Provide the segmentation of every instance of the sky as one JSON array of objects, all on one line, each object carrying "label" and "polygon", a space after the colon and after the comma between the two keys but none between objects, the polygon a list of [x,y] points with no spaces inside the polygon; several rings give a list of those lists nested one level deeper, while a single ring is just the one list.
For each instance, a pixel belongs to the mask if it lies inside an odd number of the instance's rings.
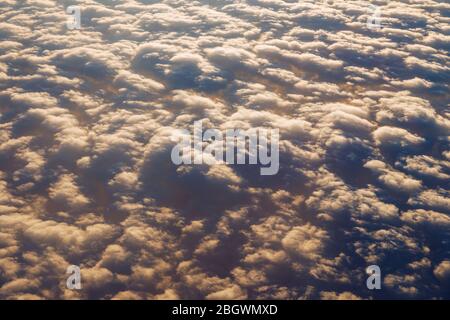
[{"label": "sky", "polygon": [[[450,4],[443,0],[362,1],[262,0],[135,0],[1,0],[0,5],[0,299],[446,299],[450,299],[450,150],[449,146]],[[205,128],[221,131],[257,129],[279,130],[279,171],[273,175],[261,175],[259,165],[222,163],[174,164],[170,154],[177,143],[173,133],[191,131],[199,120]],[[366,267],[380,266],[381,290],[368,290]],[[68,266],[80,267],[81,290],[67,287]],[[70,6],[80,12],[80,25],[72,24]]]}]

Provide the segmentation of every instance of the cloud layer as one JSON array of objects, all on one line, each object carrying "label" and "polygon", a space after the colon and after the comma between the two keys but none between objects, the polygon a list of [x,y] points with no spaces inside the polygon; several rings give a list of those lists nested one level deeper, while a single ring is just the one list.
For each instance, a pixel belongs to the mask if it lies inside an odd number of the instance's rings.
[{"label": "cloud layer", "polygon": [[[223,0],[219,1],[149,0],[7,0],[0,3],[0,299],[299,299],[450,298],[450,240],[449,55],[449,4],[442,0],[406,1],[375,1],[381,11],[382,28],[368,28],[369,1]],[[271,128],[280,130],[280,172],[275,176],[260,176],[258,167],[242,165],[174,165],[170,159],[174,131],[191,128],[200,119],[206,128],[229,129]],[[380,265],[384,289],[375,292],[366,289],[366,266]],[[83,289],[77,292],[66,288],[67,266],[80,265]],[[81,29],[68,30],[65,10],[70,4],[81,7]]]}]

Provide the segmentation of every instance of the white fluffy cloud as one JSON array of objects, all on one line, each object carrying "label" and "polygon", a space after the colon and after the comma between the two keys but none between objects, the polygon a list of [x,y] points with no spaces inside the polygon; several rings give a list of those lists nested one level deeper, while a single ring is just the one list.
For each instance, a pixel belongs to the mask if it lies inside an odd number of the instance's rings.
[{"label": "white fluffy cloud", "polygon": [[[450,205],[448,183],[450,172],[448,89],[448,12],[450,5],[441,0],[380,2],[382,29],[367,28],[369,1],[240,1],[122,1],[78,0],[81,11],[81,29],[67,30],[66,1],[27,1],[18,6],[15,0],[2,1],[0,6],[0,298],[32,299],[371,299],[372,293],[364,289],[365,267],[376,262],[385,271],[383,298],[448,298]],[[170,159],[173,132],[191,128],[200,119],[206,128],[229,129],[271,128],[280,130],[280,171],[275,177],[260,177],[252,166],[218,164],[211,166],[175,166]],[[74,292],[64,287],[67,265],[80,265],[84,290]]]}]

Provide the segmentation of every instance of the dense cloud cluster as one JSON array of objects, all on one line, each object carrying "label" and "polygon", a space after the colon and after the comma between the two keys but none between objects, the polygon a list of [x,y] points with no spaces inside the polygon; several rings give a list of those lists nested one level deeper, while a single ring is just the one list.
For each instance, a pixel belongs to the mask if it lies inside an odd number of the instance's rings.
[{"label": "dense cloud cluster", "polygon": [[[0,2],[0,298],[17,299],[356,299],[385,298],[450,298],[450,203],[449,92],[450,4],[444,0],[379,0],[372,2],[380,7],[382,28],[367,27],[370,1],[324,0],[7,0]],[[176,129],[190,129],[200,119],[206,128],[228,129],[271,128],[280,130],[280,172],[274,176],[260,176],[258,167],[247,165],[174,165],[169,158]],[[382,290],[372,292],[366,288],[366,266],[380,265],[383,279]],[[66,270],[69,265],[81,266],[82,291],[66,289]],[[68,30],[66,8],[72,4],[81,7],[81,29]]]}]

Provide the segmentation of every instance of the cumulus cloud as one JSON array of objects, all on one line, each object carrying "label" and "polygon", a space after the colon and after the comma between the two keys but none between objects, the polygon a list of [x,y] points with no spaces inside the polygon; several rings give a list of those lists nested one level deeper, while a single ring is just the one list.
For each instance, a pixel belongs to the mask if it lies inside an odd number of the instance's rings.
[{"label": "cumulus cloud", "polygon": [[[382,29],[367,28],[369,1],[234,1],[124,1],[80,0],[81,29],[67,30],[66,1],[27,1],[18,6],[14,0],[0,3],[0,298],[17,299],[322,299],[425,298],[448,299],[450,208],[448,182],[450,175],[448,88],[448,4],[438,0],[416,1],[377,1],[382,17]],[[263,177],[256,166],[221,163],[177,166],[169,158],[178,138],[191,131],[195,121],[202,121],[205,129],[279,129],[279,174]],[[365,290],[366,266],[379,263],[384,277],[382,294]],[[81,268],[82,291],[66,289],[66,267],[75,264]]]},{"label": "cumulus cloud", "polygon": [[450,276],[450,261],[446,260],[447,261],[442,261],[434,270],[434,274],[439,280],[444,281],[448,280]]},{"label": "cumulus cloud", "polygon": [[296,227],[289,231],[283,239],[282,242],[283,247],[289,252],[305,257],[309,259],[315,259],[319,257],[322,250],[324,246],[323,242],[327,240],[328,236],[326,232],[315,227],[310,225],[305,225],[300,227]]}]

